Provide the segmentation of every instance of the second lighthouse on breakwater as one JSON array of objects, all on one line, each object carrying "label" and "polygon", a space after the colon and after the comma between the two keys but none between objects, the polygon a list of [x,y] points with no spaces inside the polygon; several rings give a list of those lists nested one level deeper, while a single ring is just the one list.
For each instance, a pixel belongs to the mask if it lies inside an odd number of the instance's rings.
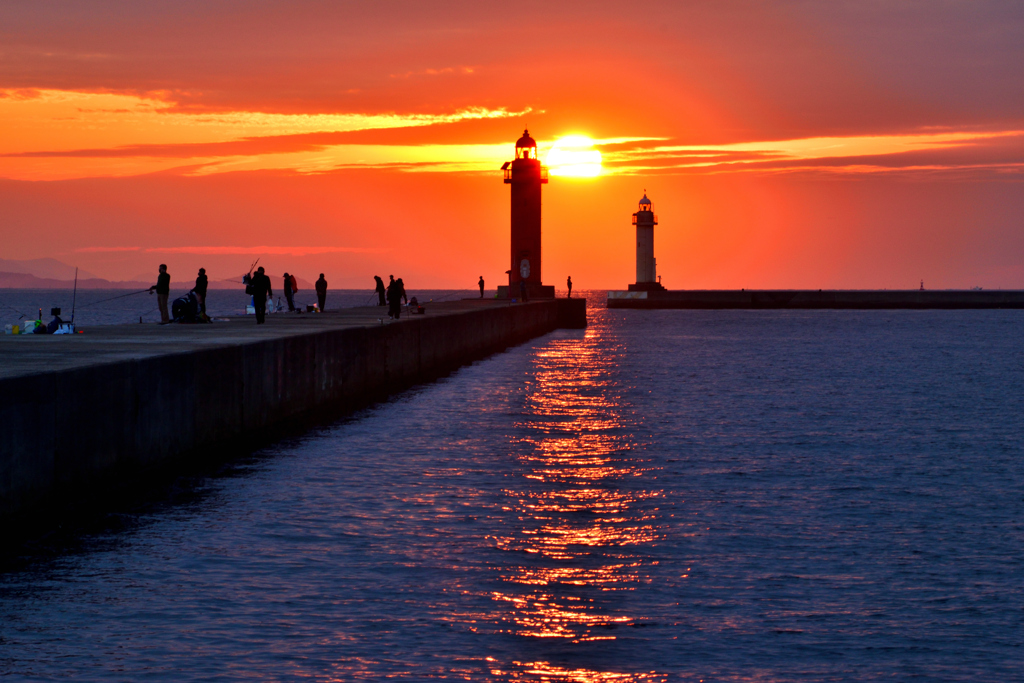
[{"label": "second lighthouse on breakwater", "polygon": [[629,291],[663,291],[664,287],[660,283],[656,270],[656,260],[654,254],[654,227],[658,224],[657,217],[653,212],[653,204],[645,193],[638,205],[638,211],[632,215],[632,222],[636,230],[636,282],[628,286]]}]

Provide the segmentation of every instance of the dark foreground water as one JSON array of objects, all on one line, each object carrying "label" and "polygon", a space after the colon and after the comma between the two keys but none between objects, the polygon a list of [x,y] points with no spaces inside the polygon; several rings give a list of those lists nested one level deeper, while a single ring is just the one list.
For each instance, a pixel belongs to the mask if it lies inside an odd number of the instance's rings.
[{"label": "dark foreground water", "polygon": [[122,521],[122,529],[84,538],[77,549],[0,574],[0,672],[13,678],[189,681],[428,679],[556,681],[1024,680],[1024,316],[1019,312],[618,312],[592,308],[588,331],[561,331],[491,358],[297,441],[270,448],[200,485],[188,503],[165,504]]}]

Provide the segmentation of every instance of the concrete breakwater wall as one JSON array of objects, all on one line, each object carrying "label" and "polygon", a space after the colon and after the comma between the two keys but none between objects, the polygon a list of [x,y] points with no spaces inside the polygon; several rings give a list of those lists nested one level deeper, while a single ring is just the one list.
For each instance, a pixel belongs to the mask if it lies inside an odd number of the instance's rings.
[{"label": "concrete breakwater wall", "polygon": [[391,324],[366,325],[283,333],[278,336],[114,362],[106,362],[0,379],[0,420],[6,436],[0,444],[0,517],[7,536],[19,520],[102,495],[112,482],[134,481],[183,461],[222,458],[225,451],[261,445],[288,426],[337,417],[416,383],[436,378],[464,364],[559,328],[586,326],[585,301],[552,300],[427,314]]},{"label": "concrete breakwater wall", "polygon": [[1001,309],[1024,308],[1024,291],[992,290],[741,290],[673,290],[669,291],[609,291],[607,302],[608,308],[659,309],[839,309],[862,310],[897,309]]}]

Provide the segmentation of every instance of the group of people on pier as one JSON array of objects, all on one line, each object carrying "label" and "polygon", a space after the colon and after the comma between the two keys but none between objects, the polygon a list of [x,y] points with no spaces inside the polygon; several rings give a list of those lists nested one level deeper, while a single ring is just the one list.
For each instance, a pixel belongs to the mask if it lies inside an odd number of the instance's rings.
[{"label": "group of people on pier", "polygon": [[[266,317],[268,300],[273,300],[273,290],[270,278],[262,266],[242,277],[246,293],[251,295],[257,324],[264,324]],[[410,302],[402,279],[389,275],[389,282],[386,286],[381,277],[374,275],[377,306],[388,306],[388,314],[390,319],[400,319],[402,305]],[[157,294],[157,301],[162,323],[171,322],[168,306],[171,278],[166,265],[161,263],[156,284],[149,288],[148,292]],[[206,302],[209,283],[205,268],[199,268],[195,284],[186,297],[194,295],[195,317],[208,322]],[[294,296],[299,289],[296,275],[285,272],[283,276],[283,290],[289,312],[297,311]],[[325,311],[328,284],[323,272],[315,284],[319,312]],[[484,277],[480,276],[477,284],[480,292],[480,298],[484,298]],[[525,282],[520,282],[521,300],[527,301]],[[568,297],[572,292],[571,276],[567,279]]]},{"label": "group of people on pier", "polygon": [[[264,324],[267,308],[267,300],[273,298],[273,292],[270,277],[266,275],[264,268],[260,266],[254,274],[244,276],[243,281],[246,285],[246,293],[252,295],[257,324]],[[297,311],[294,300],[294,294],[299,290],[296,275],[285,272],[283,276],[283,289],[289,312]],[[318,309],[321,313],[326,310],[326,297],[328,285],[324,273],[320,273],[319,278],[314,285],[318,301]]]},{"label": "group of people on pier", "polygon": [[374,275],[376,286],[375,292],[378,297],[378,306],[388,305],[389,309],[389,317],[393,319],[399,319],[401,314],[401,307],[402,303],[408,303],[408,298],[402,278],[395,279],[394,275],[389,275],[390,281],[386,288],[380,276]]},{"label": "group of people on pier", "polygon": [[[251,295],[258,325],[264,323],[267,310],[267,301],[273,297],[273,290],[270,279],[262,266],[243,277],[246,293]],[[195,310],[189,321],[208,321],[206,301],[209,285],[209,281],[205,268],[199,268],[194,287],[182,298],[194,304]],[[171,322],[171,312],[168,308],[171,278],[165,263],[159,265],[157,282],[146,291],[157,294],[157,303],[162,325]],[[289,311],[296,311],[294,295],[298,290],[297,277],[286,272],[283,277],[283,288]],[[323,273],[315,283],[319,311],[325,311],[328,284]],[[180,317],[175,313],[176,320]]]}]

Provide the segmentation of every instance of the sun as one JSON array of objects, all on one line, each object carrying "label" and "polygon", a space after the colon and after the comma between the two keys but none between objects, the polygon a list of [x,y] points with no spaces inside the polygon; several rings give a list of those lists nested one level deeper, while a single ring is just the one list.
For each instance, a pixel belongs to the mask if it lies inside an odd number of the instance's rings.
[{"label": "sun", "polygon": [[568,177],[598,177],[603,171],[601,153],[594,146],[594,141],[587,136],[579,135],[569,135],[558,139],[547,154],[546,162],[550,175]]}]

